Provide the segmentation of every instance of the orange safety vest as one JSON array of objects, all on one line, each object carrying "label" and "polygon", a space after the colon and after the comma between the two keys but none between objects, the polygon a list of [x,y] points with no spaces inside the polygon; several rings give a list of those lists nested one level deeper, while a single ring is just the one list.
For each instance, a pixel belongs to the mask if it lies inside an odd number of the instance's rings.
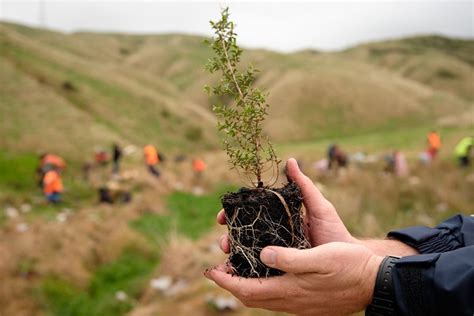
[{"label": "orange safety vest", "polygon": [[43,192],[48,195],[53,193],[55,192],[59,192],[59,193],[63,191],[63,186],[61,178],[58,172],[53,170],[51,170],[46,173],[43,179]]},{"label": "orange safety vest", "polygon": [[148,145],[144,147],[144,151],[146,163],[149,165],[154,165],[158,163],[159,161],[158,154],[156,148],[152,145]]},{"label": "orange safety vest", "polygon": [[64,169],[66,166],[65,161],[59,156],[52,154],[46,154],[41,161],[41,166],[44,166],[48,164],[52,165],[61,169]]},{"label": "orange safety vest", "polygon": [[206,169],[206,165],[204,161],[200,159],[197,159],[193,160],[193,167],[194,171],[198,172],[202,172]]},{"label": "orange safety vest", "polygon": [[441,146],[441,141],[440,136],[436,133],[433,132],[428,134],[428,141],[430,148],[437,149],[439,149]]}]

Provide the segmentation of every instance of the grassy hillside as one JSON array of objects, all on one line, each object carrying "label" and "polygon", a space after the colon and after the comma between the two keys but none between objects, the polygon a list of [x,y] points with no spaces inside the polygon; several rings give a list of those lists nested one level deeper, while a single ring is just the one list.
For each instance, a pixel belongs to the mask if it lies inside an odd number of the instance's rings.
[{"label": "grassy hillside", "polygon": [[94,48],[81,41],[76,41],[69,36],[50,32],[40,32],[27,28],[3,24],[0,40],[3,70],[0,77],[2,98],[1,109],[2,117],[1,134],[10,136],[2,139],[1,146],[13,150],[49,150],[61,152],[68,157],[83,157],[85,153],[96,145],[110,144],[111,140],[140,145],[150,142],[156,143],[162,148],[168,149],[191,148],[209,148],[215,141],[211,116],[189,106],[189,102],[174,92],[170,94],[159,87],[159,78],[156,84],[144,84],[145,79],[133,78],[135,72],[131,68],[123,73],[117,69],[119,64],[110,58],[108,62],[102,62],[100,52],[97,59],[75,52],[73,43],[90,51]]},{"label": "grassy hillside", "polygon": [[472,102],[474,98],[473,82],[474,50],[474,42],[470,40],[453,39],[437,36],[421,36],[412,38],[372,43],[362,45],[344,52],[342,56],[356,58],[389,69],[406,78],[414,80],[432,88],[452,93]]},{"label": "grassy hillside", "polygon": [[[30,28],[13,24],[1,23],[0,28],[1,62],[0,87],[3,101],[0,106],[2,121],[0,133],[9,137],[2,138],[0,146],[12,150],[55,150],[75,158],[96,145],[118,141],[140,145],[153,141],[166,150],[202,149],[215,147],[214,119],[210,111],[210,102],[202,90],[203,85],[216,79],[204,72],[203,67],[210,53],[200,37],[177,35],[144,36],[134,35],[83,33],[66,34]],[[473,61],[472,56],[474,42],[435,37],[422,37],[363,45],[342,53],[323,54],[305,51],[293,54],[282,54],[260,50],[249,51],[244,54],[244,63],[251,62],[262,70],[257,84],[268,90],[271,107],[270,119],[267,123],[267,131],[275,142],[305,141],[389,131],[395,128],[434,127],[446,116],[461,116],[473,107],[472,84]]]}]

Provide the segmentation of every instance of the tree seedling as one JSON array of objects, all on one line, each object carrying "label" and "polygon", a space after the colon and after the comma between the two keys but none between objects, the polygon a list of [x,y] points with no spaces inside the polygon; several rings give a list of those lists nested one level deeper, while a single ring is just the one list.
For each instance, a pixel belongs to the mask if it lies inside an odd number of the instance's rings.
[{"label": "tree seedling", "polygon": [[265,92],[255,87],[256,75],[259,71],[251,66],[243,70],[238,69],[243,51],[237,44],[237,35],[234,30],[236,25],[229,18],[229,11],[226,7],[221,13],[221,20],[210,23],[215,35],[208,43],[215,55],[208,60],[206,68],[211,73],[220,72],[221,76],[218,83],[212,87],[206,85],[205,89],[209,95],[217,97],[217,102],[213,106],[213,110],[218,118],[218,129],[222,135],[222,142],[232,168],[251,178],[252,188],[243,188],[238,192],[225,194],[222,199],[228,229],[231,248],[229,259],[229,267],[234,274],[244,277],[263,277],[282,274],[282,271],[267,267],[259,259],[260,252],[265,246],[272,245],[300,248],[307,248],[309,244],[304,234],[301,206],[302,200],[299,188],[292,181],[282,188],[271,189],[272,184],[266,186],[263,178],[267,170],[272,170],[274,175],[271,180],[276,181],[280,161],[276,155],[275,151],[267,136],[263,134],[263,123],[268,114],[268,106]]}]

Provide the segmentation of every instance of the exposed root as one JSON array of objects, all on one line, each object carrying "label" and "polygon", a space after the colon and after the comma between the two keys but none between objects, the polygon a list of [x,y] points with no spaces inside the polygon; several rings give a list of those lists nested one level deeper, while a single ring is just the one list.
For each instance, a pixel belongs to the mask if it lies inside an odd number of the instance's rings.
[{"label": "exposed root", "polygon": [[289,225],[290,225],[291,228],[292,244],[294,240],[294,225],[293,223],[291,214],[287,204],[283,197],[278,192],[268,189],[266,190],[270,192],[271,192],[277,196],[284,207],[286,212],[287,212]]},{"label": "exposed root", "polygon": [[229,261],[233,273],[243,277],[265,277],[284,274],[283,272],[266,266],[260,260],[260,252],[265,247],[271,245],[303,249],[309,247],[309,243],[306,238],[304,232],[301,208],[301,196],[298,188],[292,183],[281,189],[271,190],[267,189],[255,190],[227,194],[223,199],[229,233],[229,240],[231,247]]}]

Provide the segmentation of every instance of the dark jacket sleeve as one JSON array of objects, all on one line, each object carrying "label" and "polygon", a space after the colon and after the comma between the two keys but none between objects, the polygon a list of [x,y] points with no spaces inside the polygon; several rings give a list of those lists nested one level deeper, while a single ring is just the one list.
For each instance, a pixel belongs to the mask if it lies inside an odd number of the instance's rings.
[{"label": "dark jacket sleeve", "polygon": [[395,265],[393,272],[393,283],[396,303],[401,316],[412,315],[420,316],[427,315],[459,315],[474,316],[474,245],[443,253],[437,253],[403,257]]},{"label": "dark jacket sleeve", "polygon": [[393,273],[393,279],[395,298],[400,315],[463,315],[474,316],[474,216],[456,215],[434,228],[418,226],[390,232],[387,237],[399,240],[417,249],[421,255],[403,257],[396,263]]},{"label": "dark jacket sleeve", "polygon": [[434,228],[419,226],[393,231],[388,234],[388,237],[399,240],[417,249],[421,254],[436,253],[440,253],[454,250],[460,248],[474,245],[474,216],[458,215],[450,218]]}]

